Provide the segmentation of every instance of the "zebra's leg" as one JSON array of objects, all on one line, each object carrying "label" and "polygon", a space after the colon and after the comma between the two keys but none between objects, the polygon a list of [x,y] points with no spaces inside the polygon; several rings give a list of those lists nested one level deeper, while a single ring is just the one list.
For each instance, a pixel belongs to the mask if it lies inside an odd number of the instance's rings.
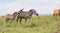
[{"label": "zebra's leg", "polygon": [[27,19],[25,19],[25,24],[27,21]]},{"label": "zebra's leg", "polygon": [[16,21],[18,22],[19,18],[18,16]]},{"label": "zebra's leg", "polygon": [[21,24],[22,19],[21,17],[18,24]]},{"label": "zebra's leg", "polygon": [[15,20],[11,19],[11,23],[13,23],[13,21]]},{"label": "zebra's leg", "polygon": [[32,16],[31,17],[30,15],[29,20],[32,21]]},{"label": "zebra's leg", "polygon": [[6,22],[9,20],[5,19],[5,23]]},{"label": "zebra's leg", "polygon": [[20,18],[20,23],[22,20],[22,18]]},{"label": "zebra's leg", "polygon": [[9,20],[10,19],[5,19],[5,22],[8,22]]}]

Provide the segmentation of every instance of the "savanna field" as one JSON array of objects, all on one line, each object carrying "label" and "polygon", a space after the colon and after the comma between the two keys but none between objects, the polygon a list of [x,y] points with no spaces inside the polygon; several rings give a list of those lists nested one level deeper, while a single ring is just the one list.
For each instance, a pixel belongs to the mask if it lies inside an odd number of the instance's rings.
[{"label": "savanna field", "polygon": [[21,23],[17,24],[19,23],[15,21],[17,20],[14,20],[12,23],[8,22],[10,23],[4,22],[4,20],[5,22],[4,17],[0,17],[0,33],[56,33],[56,31],[60,30],[60,17],[52,16],[33,16],[32,20],[27,19],[29,20],[25,23],[24,20],[24,18]]}]

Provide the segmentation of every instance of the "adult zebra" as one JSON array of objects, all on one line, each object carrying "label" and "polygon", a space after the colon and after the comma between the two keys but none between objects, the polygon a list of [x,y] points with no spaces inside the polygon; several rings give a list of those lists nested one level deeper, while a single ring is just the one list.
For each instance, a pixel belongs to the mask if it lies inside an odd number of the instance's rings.
[{"label": "adult zebra", "polygon": [[19,14],[17,18],[17,22],[20,18],[20,22],[23,20],[21,19],[25,19],[25,23],[27,20],[27,19],[31,19],[33,14],[38,16],[38,14],[35,9],[32,9],[27,12],[25,12],[22,10],[24,9],[20,10],[18,14]]}]

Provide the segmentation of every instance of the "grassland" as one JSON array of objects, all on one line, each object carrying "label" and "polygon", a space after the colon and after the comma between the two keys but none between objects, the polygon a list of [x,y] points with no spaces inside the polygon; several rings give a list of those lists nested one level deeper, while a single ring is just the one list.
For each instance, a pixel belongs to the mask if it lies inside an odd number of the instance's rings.
[{"label": "grassland", "polygon": [[37,17],[33,16],[32,20],[28,20],[25,24],[24,19],[21,23],[17,24],[19,23],[14,20],[12,23],[8,23],[4,22],[4,17],[0,17],[0,33],[56,33],[57,30],[60,30],[60,17],[50,16],[35,16]]}]

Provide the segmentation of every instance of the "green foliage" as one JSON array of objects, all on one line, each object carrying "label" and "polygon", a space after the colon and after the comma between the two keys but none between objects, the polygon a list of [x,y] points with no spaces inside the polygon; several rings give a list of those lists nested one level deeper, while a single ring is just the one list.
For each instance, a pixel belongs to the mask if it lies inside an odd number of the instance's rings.
[{"label": "green foliage", "polygon": [[[4,22],[4,17],[0,17],[0,29],[1,27],[0,32],[1,33],[54,33],[58,30],[60,30],[60,17],[52,16],[33,16],[32,20],[28,20],[25,24],[24,20],[25,21],[23,18],[22,22],[18,22],[20,23],[16,22],[16,21],[15,19],[12,23],[8,22],[9,23]],[[5,27],[7,30],[4,30]],[[1,29],[2,29],[3,30],[1,30]]]}]

